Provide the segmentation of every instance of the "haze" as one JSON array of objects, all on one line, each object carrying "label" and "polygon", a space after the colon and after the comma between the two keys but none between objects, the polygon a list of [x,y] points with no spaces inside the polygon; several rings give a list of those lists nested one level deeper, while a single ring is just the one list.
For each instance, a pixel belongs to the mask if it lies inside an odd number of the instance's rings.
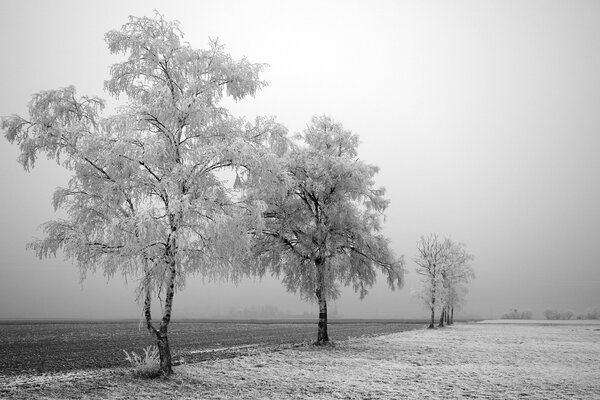
[{"label": "haze", "polygon": [[[600,3],[593,1],[488,1],[250,2],[116,1],[94,2],[62,1],[45,2],[8,0],[0,2],[0,51],[0,115],[26,114],[32,93],[74,84],[79,94],[98,95],[108,100],[108,112],[118,104],[102,90],[111,63],[116,62],[104,43],[104,32],[120,27],[130,15],[152,15],[154,9],[179,22],[186,38],[195,48],[205,48],[209,37],[219,38],[233,56],[270,64],[263,76],[271,84],[252,99],[225,103],[236,116],[274,115],[294,133],[302,130],[314,115],[328,114],[361,137],[360,158],[379,166],[378,183],[386,188],[391,203],[386,213],[385,232],[397,254],[405,254],[409,271],[404,289],[391,293],[382,279],[363,301],[349,289],[329,308],[342,317],[423,318],[428,313],[410,294],[419,284],[412,260],[418,238],[433,231],[464,243],[475,256],[473,267],[476,273],[462,315],[496,318],[510,309],[529,310],[540,319],[545,308],[581,312],[600,305],[598,252],[600,217]],[[16,161],[19,149],[0,138],[0,222],[0,318],[137,318],[141,310],[134,297],[135,282],[124,282],[120,275],[109,281],[100,274],[91,274],[80,285],[78,267],[61,259],[38,260],[25,248],[40,224],[56,216],[50,202],[54,188],[68,183],[68,173],[44,159],[28,174]],[[272,305],[284,313],[317,315],[317,307],[286,291],[278,280],[245,280],[238,286],[192,279],[175,298],[174,318],[228,316],[233,311]]]}]

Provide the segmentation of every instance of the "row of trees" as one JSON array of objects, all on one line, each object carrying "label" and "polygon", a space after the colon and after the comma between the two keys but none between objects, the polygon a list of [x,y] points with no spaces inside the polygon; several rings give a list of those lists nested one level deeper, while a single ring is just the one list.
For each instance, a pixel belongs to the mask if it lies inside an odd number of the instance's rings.
[{"label": "row of trees", "polygon": [[[550,320],[570,320],[574,319],[581,320],[589,320],[600,319],[600,308],[595,308],[593,309],[589,309],[584,315],[583,313],[577,314],[571,311],[562,311],[546,309],[543,314],[545,319]],[[525,319],[529,320],[533,318],[533,315],[531,311],[518,311],[517,309],[513,309],[506,313],[501,315],[501,319]]]},{"label": "row of trees", "polygon": [[429,328],[434,328],[436,310],[440,313],[438,326],[442,327],[446,324],[454,324],[454,310],[460,308],[464,301],[467,291],[467,285],[475,276],[470,263],[473,259],[472,255],[467,252],[465,244],[453,242],[450,238],[440,238],[436,233],[421,237],[417,244],[418,256],[413,260],[417,264],[416,271],[421,277],[421,289],[415,294],[430,309],[430,321]]},{"label": "row of trees", "polygon": [[[17,115],[1,119],[6,138],[20,146],[20,163],[29,171],[40,154],[56,161],[72,172],[68,187],[56,189],[53,207],[64,210],[67,217],[43,224],[44,237],[29,244],[39,257],[56,256],[58,251],[77,263],[83,275],[100,268],[109,278],[117,273],[140,282],[137,290],[147,327],[158,344],[161,372],[165,375],[173,374],[168,335],[175,293],[184,287],[186,277],[198,274],[214,279],[238,280],[243,276],[271,274],[280,278],[288,289],[319,303],[318,344],[328,343],[326,302],[339,296],[341,285],[353,287],[363,298],[374,283],[378,269],[386,275],[391,289],[403,285],[404,260],[391,252],[388,241],[381,233],[381,217],[388,204],[382,188],[375,188],[374,177],[378,169],[357,159],[358,137],[328,117],[315,117],[304,132],[290,138],[285,127],[272,118],[262,117],[251,123],[233,116],[219,104],[225,95],[237,100],[253,95],[267,84],[259,78],[264,65],[231,58],[215,40],[207,50],[195,50],[184,40],[177,22],[166,21],[158,12],[155,18],[133,17],[120,29],[108,32],[105,38],[111,53],[126,55],[125,61],[112,65],[105,89],[114,97],[126,97],[126,103],[115,115],[101,117],[105,102],[97,97],[78,96],[73,86],[34,94],[27,119]],[[150,313],[153,299],[161,301],[162,316],[156,321]],[[456,289],[441,279],[440,290]]]},{"label": "row of trees", "polygon": [[573,319],[582,320],[596,320],[600,319],[600,306],[592,309],[588,309],[586,313],[575,314],[574,312],[570,311],[564,311],[552,310],[548,309],[544,311],[544,317],[549,320],[569,320]]}]

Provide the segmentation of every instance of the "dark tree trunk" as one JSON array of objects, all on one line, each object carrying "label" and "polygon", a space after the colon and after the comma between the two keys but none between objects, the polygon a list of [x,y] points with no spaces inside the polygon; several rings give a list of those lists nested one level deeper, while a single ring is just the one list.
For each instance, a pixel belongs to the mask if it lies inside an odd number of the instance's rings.
[{"label": "dark tree trunk", "polygon": [[435,319],[435,305],[436,301],[435,296],[435,292],[433,291],[431,306],[431,315],[430,324],[428,328],[429,329],[434,329]]},{"label": "dark tree trunk", "polygon": [[433,305],[431,308],[431,313],[430,326],[429,324],[428,329],[432,329],[434,328],[435,320],[435,308]]},{"label": "dark tree trunk", "polygon": [[325,264],[324,260],[319,256],[315,261],[315,265],[317,269],[317,286],[315,293],[318,301],[319,309],[318,335],[316,344],[318,345],[329,344],[329,339],[327,329],[327,306],[325,288],[325,271],[324,273]]},{"label": "dark tree trunk", "polygon": [[173,303],[175,278],[176,276],[176,262],[173,254],[169,265],[169,278],[166,292],[165,303],[163,313],[163,317],[157,335],[157,342],[160,358],[160,371],[163,376],[169,376],[173,374],[172,363],[172,359],[167,336],[167,329],[170,322]]},{"label": "dark tree trunk", "polygon": [[445,313],[445,321],[446,325],[450,325],[450,310],[449,312],[450,308],[448,307],[447,306]]},{"label": "dark tree trunk", "polygon": [[451,307],[450,318],[450,324],[454,325],[454,307]]},{"label": "dark tree trunk", "polygon": [[440,318],[439,321],[438,327],[444,327],[445,312],[446,312],[445,308],[443,308],[441,312]]},{"label": "dark tree trunk", "polygon": [[318,331],[318,335],[316,344],[320,345],[327,344],[329,341],[327,326],[327,305],[325,297],[321,291],[321,289],[317,289],[317,295],[319,306],[319,314]]},{"label": "dark tree trunk", "polygon": [[160,371],[163,376],[169,376],[173,374],[172,363],[172,358],[167,335],[167,327],[162,325],[157,334],[157,344],[159,352],[160,360]]},{"label": "dark tree trunk", "polygon": [[145,290],[144,313],[148,330],[155,335],[160,359],[160,373],[165,377],[173,374],[172,363],[172,358],[167,334],[170,321],[174,294],[174,284],[176,273],[175,263],[173,260],[169,266],[170,272],[166,294],[165,305],[163,312],[163,317],[161,321],[159,329],[155,328],[152,322],[151,311],[151,298],[150,277],[146,274]]}]

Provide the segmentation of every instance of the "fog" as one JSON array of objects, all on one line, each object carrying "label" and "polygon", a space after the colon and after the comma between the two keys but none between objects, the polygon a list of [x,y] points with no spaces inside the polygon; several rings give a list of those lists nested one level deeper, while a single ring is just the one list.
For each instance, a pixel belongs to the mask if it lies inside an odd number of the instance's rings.
[{"label": "fog", "polygon": [[[380,167],[377,183],[385,187],[391,203],[386,213],[385,231],[396,254],[405,254],[408,270],[405,287],[392,293],[382,278],[362,302],[349,288],[330,308],[340,317],[423,318],[428,313],[410,293],[419,286],[413,261],[419,236],[434,232],[464,243],[474,256],[475,275],[462,315],[496,318],[510,309],[528,310],[541,319],[544,308],[581,312],[600,305],[600,271],[597,254],[600,234],[600,3],[593,1],[493,1],[248,2],[116,1],[94,2],[61,1],[43,2],[9,0],[0,2],[0,51],[0,115],[25,114],[32,93],[74,84],[79,94],[98,95],[108,100],[108,113],[117,103],[102,90],[110,64],[121,59],[108,53],[103,34],[124,24],[128,15],[152,15],[154,7],[168,18],[179,20],[186,39],[195,48],[206,47],[209,38],[219,38],[233,56],[270,64],[262,76],[271,83],[253,98],[225,103],[236,116],[275,115],[292,133],[302,131],[313,115],[327,114],[360,136],[359,157]],[[60,215],[50,206],[54,188],[66,184],[70,175],[54,163],[41,160],[29,174],[17,163],[18,148],[0,138],[0,222],[0,318],[137,318],[141,312],[133,293],[138,282],[126,282],[120,275],[109,280],[100,273],[90,273],[82,283],[77,266],[61,258],[40,260],[25,248],[41,223]],[[196,276],[174,299],[174,318],[229,316],[271,305],[283,315],[317,315],[317,307],[288,292],[276,278],[250,279],[237,284],[204,281]]]}]

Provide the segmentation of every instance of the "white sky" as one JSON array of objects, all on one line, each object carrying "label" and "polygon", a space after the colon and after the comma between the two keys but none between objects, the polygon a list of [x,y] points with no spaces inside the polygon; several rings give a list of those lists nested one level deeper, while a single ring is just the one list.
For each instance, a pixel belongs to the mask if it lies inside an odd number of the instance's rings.
[{"label": "white sky", "polygon": [[[120,27],[130,15],[152,15],[154,7],[170,19],[178,19],[187,39],[195,48],[205,47],[209,37],[218,38],[236,58],[246,55],[251,61],[270,64],[263,77],[271,83],[254,98],[231,106],[239,116],[274,115],[294,133],[303,129],[313,115],[328,114],[362,137],[358,155],[381,168],[378,180],[391,200],[385,229],[397,254],[406,254],[410,271],[404,290],[389,292],[382,281],[362,302],[349,290],[336,303],[337,311],[347,317],[413,317],[427,314],[409,292],[419,284],[414,269],[415,244],[420,235],[435,232],[465,243],[476,258],[473,264],[476,274],[465,311],[488,318],[515,308],[540,314],[546,307],[581,312],[600,303],[600,268],[597,255],[600,238],[600,2],[592,1],[338,1],[313,2],[253,1],[101,1],[0,1],[0,115],[26,114],[26,105],[34,92],[75,84],[80,94],[98,95],[115,104],[102,89],[110,64],[120,59],[109,55],[103,33]],[[77,267],[60,259],[38,260],[25,246],[41,223],[54,217],[50,201],[55,187],[65,184],[69,176],[53,163],[42,162],[29,174],[16,162],[17,148],[0,138],[0,181],[4,190],[0,202],[0,317],[137,317],[139,310],[133,295],[134,284],[92,275],[80,286]],[[207,284],[196,278],[175,298],[174,317],[210,316],[236,308],[271,304],[290,312],[317,312],[314,305],[303,303],[275,280],[247,281],[238,286]]]}]

